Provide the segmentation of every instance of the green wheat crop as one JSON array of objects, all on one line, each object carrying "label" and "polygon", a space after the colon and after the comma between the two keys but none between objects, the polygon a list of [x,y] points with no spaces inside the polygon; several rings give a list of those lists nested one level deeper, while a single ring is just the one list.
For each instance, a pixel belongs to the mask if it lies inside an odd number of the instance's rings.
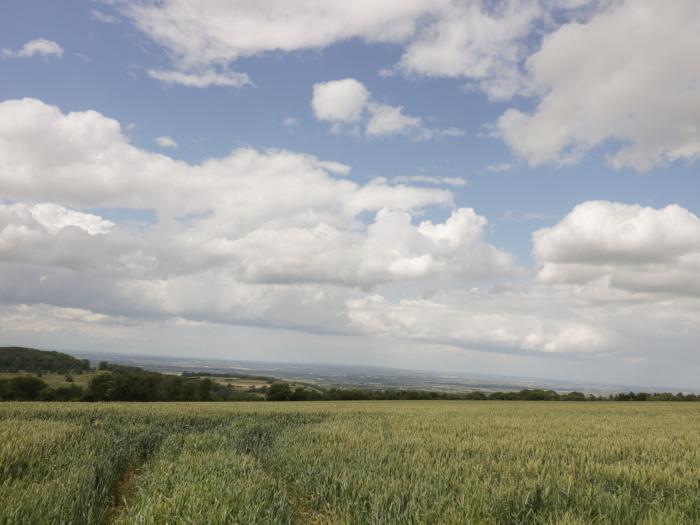
[{"label": "green wheat crop", "polygon": [[0,403],[0,524],[178,523],[455,524],[661,524],[700,523],[700,405],[667,403],[391,402],[326,402],[318,403],[250,403],[76,404]]}]

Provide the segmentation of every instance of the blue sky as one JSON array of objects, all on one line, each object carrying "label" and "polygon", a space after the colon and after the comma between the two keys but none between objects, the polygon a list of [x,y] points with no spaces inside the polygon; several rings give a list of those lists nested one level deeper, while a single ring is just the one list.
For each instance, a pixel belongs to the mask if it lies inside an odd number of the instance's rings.
[{"label": "blue sky", "polygon": [[[181,330],[195,330],[190,323],[214,323],[208,334],[215,356],[392,364],[414,367],[461,367],[468,371],[596,377],[604,367],[610,378],[668,384],[679,370],[699,370],[693,347],[698,296],[683,282],[696,278],[698,192],[698,69],[691,54],[679,54],[672,40],[648,50],[650,37],[664,38],[663,28],[693,41],[694,2],[679,2],[659,27],[636,23],[640,11],[657,9],[649,2],[469,1],[387,3],[383,11],[369,2],[340,8],[324,1],[300,0],[291,18],[273,1],[255,7],[204,1],[201,17],[191,17],[192,2],[50,2],[9,0],[0,7],[0,102],[34,99],[33,110],[7,105],[5,119],[37,130],[35,135],[6,128],[6,149],[0,148],[0,192],[8,216],[0,226],[17,225],[19,205],[40,223],[50,250],[60,251],[66,241],[46,219],[89,232],[85,249],[103,250],[130,262],[116,269],[102,261],[41,261],[26,252],[32,244],[3,244],[9,274],[32,280],[89,267],[97,283],[116,281],[122,289],[181,278],[210,292],[215,283],[203,274],[226,275],[226,286],[258,286],[252,296],[278,293],[334,297],[327,310],[347,320],[330,327],[313,308],[294,319],[282,313],[291,299],[286,296],[262,307],[260,317],[238,314],[214,296],[206,306],[189,309],[148,291],[134,306],[108,296],[97,301],[56,289],[5,289],[5,321],[35,308],[49,329],[7,330],[10,339],[59,347],[99,345],[134,352],[162,345]],[[253,182],[268,176],[259,164],[279,162],[279,150],[351,167],[350,174],[326,176],[356,183],[358,190],[382,186],[381,194],[350,214],[333,215],[357,195],[307,204],[312,223],[283,210],[251,209],[253,215],[271,214],[259,229],[237,231],[248,220],[229,211],[239,186],[218,188],[219,177],[237,177],[234,167],[215,172],[205,163],[235,157],[240,148],[251,148],[261,157],[250,164]],[[366,253],[362,268],[347,268],[349,277],[320,277],[317,267],[281,242],[292,234],[279,228],[286,219],[305,235],[318,235],[318,225],[333,225],[335,235],[360,233],[355,253]],[[377,254],[371,231],[380,210],[410,216],[410,230],[424,221],[439,226],[460,210],[472,209],[459,234],[419,233],[425,238],[392,247],[369,271],[363,267]],[[357,120],[323,116],[313,87],[350,78],[368,94]],[[121,133],[91,145],[89,137],[68,131],[49,141],[41,130],[51,118],[66,131],[70,112],[97,112],[96,135],[109,118],[121,123]],[[182,249],[208,250],[216,240],[232,250],[228,263],[192,261],[186,270],[174,270],[166,249],[143,255],[166,239]],[[154,79],[153,70],[189,75],[245,73],[249,85],[196,87]],[[173,164],[164,172],[94,158],[112,143],[147,164],[164,154]],[[398,108],[415,123],[370,135],[370,120],[382,110]],[[212,170],[200,183],[223,202],[206,207],[206,192],[189,202],[182,182]],[[247,346],[260,349],[243,356],[229,349],[230,331],[256,332]],[[95,169],[127,182],[119,190],[91,189]],[[164,216],[196,216],[190,231],[172,231]],[[178,196],[174,205],[140,188],[149,181]],[[85,145],[70,162],[90,167],[73,170],[59,152],[77,142]],[[418,300],[431,302],[422,327],[419,313],[397,322]],[[18,139],[41,153],[42,163],[15,154]],[[138,256],[157,262],[142,275],[127,275]],[[273,262],[263,268],[251,266],[248,241],[254,233],[256,256]],[[245,21],[249,36],[234,27],[221,33],[217,20]],[[60,309],[72,309],[99,322],[66,321]],[[382,229],[386,244],[417,232]],[[86,191],[52,190],[61,169],[64,183]],[[58,46],[34,51],[24,47],[38,38]],[[280,187],[279,200],[295,199],[297,189]],[[267,201],[275,185],[249,190]],[[342,107],[337,91],[328,90],[330,108]],[[382,312],[361,301],[381,295]],[[516,295],[494,300],[487,294],[505,289]],[[306,250],[329,250],[316,236]],[[648,328],[637,332],[634,321],[648,315]],[[620,20],[629,25],[625,47],[620,39]],[[177,147],[159,147],[157,137],[170,137]],[[615,50],[601,57],[592,41]],[[489,86],[509,81],[505,96]],[[108,221],[88,231],[88,217]],[[657,353],[660,346],[678,348],[678,355]],[[35,206],[48,203],[56,207],[40,215]],[[653,317],[670,303],[679,310]],[[359,343],[383,350],[356,352]],[[415,193],[406,203],[400,185]],[[668,56],[674,56],[673,75],[668,74]],[[298,350],[307,336],[312,350]],[[498,318],[479,318],[484,308]],[[639,350],[639,339],[655,343]],[[694,382],[689,371],[679,382]],[[23,172],[35,182],[24,185]]]}]

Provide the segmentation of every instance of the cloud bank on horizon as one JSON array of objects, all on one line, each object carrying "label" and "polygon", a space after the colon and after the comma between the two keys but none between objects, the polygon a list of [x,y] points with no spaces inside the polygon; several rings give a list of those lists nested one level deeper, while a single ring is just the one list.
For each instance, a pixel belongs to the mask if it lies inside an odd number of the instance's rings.
[{"label": "cloud bank on horizon", "polygon": [[[684,0],[662,5],[650,0],[422,0],[348,3],[314,0],[239,2],[169,0],[84,4],[85,18],[91,29],[141,35],[147,54],[141,67],[128,66],[128,79],[145,92],[157,86],[164,100],[209,111],[210,122],[163,111],[145,138],[126,115],[139,114],[138,100],[125,95],[112,114],[47,87],[40,95],[22,81],[27,67],[55,71],[87,51],[53,33],[37,39],[37,30],[1,43],[0,68],[12,68],[14,83],[0,98],[0,327],[20,341],[37,335],[59,347],[77,334],[98,342],[135,337],[134,349],[146,347],[148,327],[166,326],[174,336],[204,326],[214,334],[228,326],[256,327],[278,335],[281,346],[301,333],[319,336],[315,359],[324,359],[323,337],[376,342],[395,348],[394,365],[445,367],[468,363],[476,351],[484,370],[569,375],[612,378],[694,386],[700,366],[700,196],[697,179],[674,174],[696,172],[700,145],[700,66],[692,51],[700,46],[700,3]],[[207,148],[207,141],[219,140],[228,123],[199,96],[206,91],[229,104],[253,107],[242,129],[284,139]],[[686,202],[660,202],[653,191],[634,201],[594,185],[621,177],[665,180],[685,180]],[[541,196],[555,200],[562,195],[534,176],[540,170],[582,182],[572,205],[555,215],[531,207]],[[484,155],[472,140],[488,141],[498,153],[477,177],[469,160]],[[307,70],[294,64],[318,59],[346,46],[346,61]],[[534,221],[517,221],[517,235],[498,238],[499,217],[526,217]],[[273,70],[284,66],[298,92],[268,81]],[[270,105],[270,91],[290,100],[285,114]],[[405,172],[417,151],[427,161],[418,172]],[[374,65],[381,49],[387,63],[363,74],[364,61]],[[525,181],[530,188],[518,195],[506,186]],[[444,109],[439,98],[449,89],[455,98]],[[197,137],[186,133],[189,124],[199,126]],[[378,167],[358,171],[368,158]],[[348,345],[340,354],[352,361]]]}]

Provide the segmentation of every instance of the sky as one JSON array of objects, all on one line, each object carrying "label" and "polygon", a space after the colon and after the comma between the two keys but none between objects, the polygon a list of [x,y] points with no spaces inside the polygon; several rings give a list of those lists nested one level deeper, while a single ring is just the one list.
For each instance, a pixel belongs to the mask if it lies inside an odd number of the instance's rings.
[{"label": "sky", "polygon": [[341,364],[359,364],[700,389],[700,60],[700,3],[691,0],[407,0],[337,2],[333,0],[77,0],[73,1],[5,0],[0,6],[0,342],[63,350]]}]

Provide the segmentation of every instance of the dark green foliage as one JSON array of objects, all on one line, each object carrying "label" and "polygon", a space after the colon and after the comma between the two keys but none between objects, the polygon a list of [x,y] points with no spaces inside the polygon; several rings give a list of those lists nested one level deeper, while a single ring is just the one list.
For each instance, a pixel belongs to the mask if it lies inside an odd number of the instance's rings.
[{"label": "dark green foliage", "polygon": [[561,394],[551,390],[531,389],[526,389],[519,391],[486,393],[479,391],[475,391],[463,393],[451,393],[421,390],[389,390],[343,389],[334,388],[327,390],[315,390],[299,387],[292,390],[289,384],[280,382],[271,385],[267,393],[266,399],[270,401],[360,401],[387,400],[487,400],[510,401],[600,401],[604,400],[617,401],[700,401],[700,396],[694,394],[648,393],[642,392],[638,393],[618,394],[605,397],[588,395],[578,392],[572,392]]},{"label": "dark green foliage", "polygon": [[297,387],[291,394],[291,400],[296,401],[316,401],[324,399],[324,394],[318,390],[314,390],[302,387]]},{"label": "dark green foliage", "polygon": [[84,390],[76,385],[72,384],[65,387],[47,388],[41,392],[41,401],[79,401],[83,399],[84,395]]},{"label": "dark green foliage", "polygon": [[198,390],[199,392],[199,399],[203,401],[210,401],[212,392],[212,380],[208,379],[203,379],[199,380]]},{"label": "dark green foliage", "polygon": [[234,400],[241,401],[258,399],[256,395],[248,392],[239,392],[209,380],[147,371],[133,367],[122,367],[106,368],[101,370],[113,370],[112,373],[99,374],[91,380],[84,400],[93,401],[230,401]]},{"label": "dark green foliage", "polygon": [[125,365],[116,364],[105,361],[101,361],[98,366],[98,370],[103,371],[108,371],[116,373],[123,373],[142,372],[144,369],[138,367]]},{"label": "dark green foliage", "polygon": [[89,370],[89,361],[79,359],[61,352],[51,351],[43,351],[29,348],[17,347],[0,347],[0,371],[13,372],[25,371],[30,372],[51,372],[67,374],[73,372],[85,370]]},{"label": "dark green foliage", "polygon": [[292,392],[290,386],[286,383],[274,383],[269,387],[266,398],[272,401],[292,401]]},{"label": "dark green foliage", "polygon": [[557,401],[563,399],[557,392],[549,390],[547,391],[538,389],[532,390],[526,389],[518,392],[495,392],[489,395],[489,399],[508,400],[548,401]]},{"label": "dark green foliage", "polygon": [[35,377],[15,377],[8,380],[0,380],[0,399],[5,400],[39,400],[43,391],[48,388],[46,383],[40,379]]},{"label": "dark green foliage", "polygon": [[561,396],[562,399],[568,401],[586,401],[586,397],[585,394],[578,392],[570,392]]}]

